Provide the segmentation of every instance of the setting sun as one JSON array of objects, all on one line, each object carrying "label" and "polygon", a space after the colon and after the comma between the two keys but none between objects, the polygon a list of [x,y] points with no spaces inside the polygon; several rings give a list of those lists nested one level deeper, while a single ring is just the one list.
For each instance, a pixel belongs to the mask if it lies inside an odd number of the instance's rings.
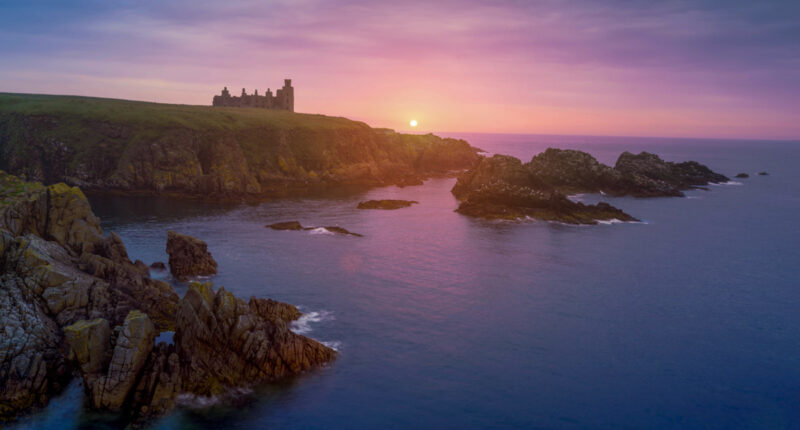
[{"label": "setting sun", "polygon": [[415,127],[419,124],[418,123],[416,120],[412,119],[409,124],[410,124],[411,127]]}]

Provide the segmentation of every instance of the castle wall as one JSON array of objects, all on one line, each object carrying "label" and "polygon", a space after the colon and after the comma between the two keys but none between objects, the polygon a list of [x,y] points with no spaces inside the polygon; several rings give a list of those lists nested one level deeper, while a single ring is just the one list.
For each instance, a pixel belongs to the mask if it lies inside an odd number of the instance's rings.
[{"label": "castle wall", "polygon": [[243,88],[241,96],[231,96],[226,86],[222,91],[220,95],[215,95],[212,100],[212,106],[227,107],[246,107],[283,110],[294,111],[294,89],[291,85],[291,79],[286,79],[283,88],[277,90],[274,97],[269,89],[264,95],[258,95],[257,90],[251,95],[246,93]]}]

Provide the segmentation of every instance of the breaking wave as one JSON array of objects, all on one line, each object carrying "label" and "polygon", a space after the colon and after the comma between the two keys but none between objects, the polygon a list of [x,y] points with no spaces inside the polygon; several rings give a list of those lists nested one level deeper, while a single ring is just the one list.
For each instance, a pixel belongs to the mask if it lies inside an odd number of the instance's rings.
[{"label": "breaking wave", "polygon": [[303,314],[302,316],[290,324],[290,329],[297,334],[306,334],[311,332],[312,330],[311,324],[323,321],[335,319],[331,312],[322,310],[323,311],[314,311]]}]

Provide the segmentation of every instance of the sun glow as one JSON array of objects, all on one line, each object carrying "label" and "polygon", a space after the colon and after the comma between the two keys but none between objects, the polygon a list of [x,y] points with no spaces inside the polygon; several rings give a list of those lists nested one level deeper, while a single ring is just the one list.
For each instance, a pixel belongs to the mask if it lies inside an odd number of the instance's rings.
[{"label": "sun glow", "polygon": [[412,119],[411,121],[410,119],[409,125],[412,127],[417,127],[418,123],[416,120]]}]

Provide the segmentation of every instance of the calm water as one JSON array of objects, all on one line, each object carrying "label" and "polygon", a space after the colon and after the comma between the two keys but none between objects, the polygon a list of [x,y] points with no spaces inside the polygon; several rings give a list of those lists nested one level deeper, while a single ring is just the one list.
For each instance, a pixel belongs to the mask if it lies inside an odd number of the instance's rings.
[{"label": "calm water", "polygon": [[[158,429],[342,428],[800,428],[800,256],[800,143],[501,135],[457,135],[486,150],[518,156],[525,161],[548,146],[586,150],[610,165],[623,150],[655,152],[670,160],[698,160],[729,176],[748,171],[752,178],[689,193],[689,198],[606,199],[646,223],[576,227],[537,222],[489,222],[469,219],[453,212],[456,202],[449,192],[455,179],[429,180],[421,187],[375,189],[365,193],[224,207],[200,203],[144,198],[92,198],[105,230],[120,233],[132,258],[148,262],[165,261],[166,231],[172,229],[204,239],[221,267],[213,282],[243,296],[269,297],[299,305],[309,316],[298,329],[341,350],[334,365],[279,386],[265,387],[241,405],[173,413],[156,424]],[[80,413],[80,387],[74,385],[47,410],[24,421],[16,428],[89,428],[98,418]],[[338,225],[366,236],[362,238],[266,230],[264,224],[298,219],[305,225]],[[372,198],[416,199],[421,204],[397,211],[356,211],[357,201]],[[763,169],[772,174],[765,177],[753,175]]]}]

